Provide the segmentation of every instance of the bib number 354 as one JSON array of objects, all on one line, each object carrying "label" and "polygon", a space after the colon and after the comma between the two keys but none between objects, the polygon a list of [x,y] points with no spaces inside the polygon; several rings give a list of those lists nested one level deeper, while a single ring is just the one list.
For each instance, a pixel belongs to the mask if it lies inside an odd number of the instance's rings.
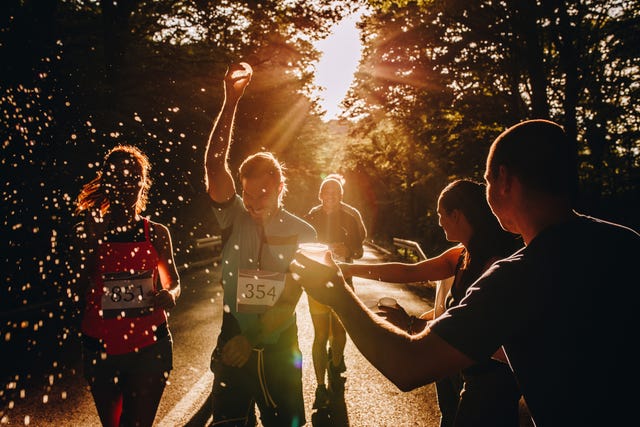
[{"label": "bib number 354", "polygon": [[236,308],[238,312],[253,313],[262,313],[275,304],[279,298],[284,288],[284,283],[285,275],[282,273],[260,270],[240,270],[238,275],[237,304]]}]

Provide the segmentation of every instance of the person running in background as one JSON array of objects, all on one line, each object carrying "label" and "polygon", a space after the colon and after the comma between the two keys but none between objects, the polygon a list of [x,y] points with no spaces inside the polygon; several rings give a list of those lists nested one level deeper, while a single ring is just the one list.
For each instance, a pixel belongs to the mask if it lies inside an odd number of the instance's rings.
[{"label": "person running in background", "polygon": [[569,140],[561,126],[548,120],[537,119],[524,121],[505,130],[492,143],[486,163],[487,200],[503,229],[522,236],[525,246],[507,258],[497,261],[472,284],[460,304],[452,307],[417,334],[412,335],[394,326],[367,308],[346,283],[327,251],[322,264],[298,252],[289,268],[305,291],[319,301],[330,306],[340,318],[353,342],[368,360],[401,390],[412,390],[492,357],[502,346],[536,426],[613,426],[632,425],[636,420],[637,390],[628,387],[636,362],[632,338],[640,326],[636,312],[638,297],[637,274],[634,268],[640,248],[640,234],[627,227],[577,213],[573,209],[577,179],[575,143]]},{"label": "person running in background", "polygon": [[[358,225],[358,228],[361,239],[363,242],[367,237],[367,230],[365,225],[361,214],[359,210],[351,205],[348,204],[341,200],[340,204],[341,208],[349,213],[354,216]],[[340,183],[343,189],[343,194],[346,181],[343,175],[336,173],[331,173],[324,178],[324,180],[334,179]]]},{"label": "person running in background", "polygon": [[131,426],[152,426],[172,366],[172,340],[167,321],[167,310],[173,309],[180,294],[180,282],[174,261],[171,237],[167,227],[140,216],[147,203],[147,196],[151,181],[149,177],[150,164],[146,156],[137,147],[120,145],[109,151],[96,178],[84,185],[76,201],[76,214],[83,219],[75,227],[75,235],[86,270],[82,282],[86,285],[81,323],[84,375],[88,382],[102,425],[106,427]]},{"label": "person running in background", "polygon": [[[485,185],[466,179],[453,181],[441,191],[437,206],[439,222],[448,241],[460,243],[436,257],[415,263],[338,264],[346,280],[354,276],[395,283],[405,283],[444,280],[454,275],[453,285],[445,298],[445,307],[449,308],[458,305],[471,285],[494,262],[511,254],[523,245],[514,235],[503,230],[492,212],[485,198]],[[441,417],[440,426],[474,426],[517,427],[519,423],[519,405],[520,393],[514,377],[507,364],[489,358],[463,370],[461,376],[457,374],[436,381],[436,387]],[[412,333],[423,330],[428,322],[434,320],[435,310],[431,310],[417,318],[410,316],[399,305],[395,308],[379,307],[382,316],[394,324]]]},{"label": "person running in background", "polygon": [[251,70],[248,64],[231,64],[224,78],[224,101],[209,138],[205,156],[205,183],[219,226],[228,232],[222,251],[222,284],[224,291],[224,311],[221,329],[211,360],[211,368],[214,375],[212,395],[213,425],[244,426],[255,425],[255,403],[259,409],[263,426],[302,426],[306,423],[302,387],[302,357],[298,343],[295,307],[301,295],[300,288],[288,280],[287,270],[299,244],[316,241],[316,233],[312,226],[285,210],[281,203],[286,190],[286,182],[283,168],[272,153],[259,152],[246,158],[239,167],[239,178],[242,188],[242,196],[238,195],[228,163],[233,123],[238,103],[251,79]]},{"label": "person running in background", "polygon": [[[324,179],[320,186],[318,196],[321,204],[312,208],[304,218],[316,229],[319,241],[328,245],[334,257],[338,260],[350,262],[363,256],[363,243],[366,231],[359,212],[353,207],[343,203],[343,188],[344,180],[341,175],[331,174]],[[313,408],[318,409],[326,407],[330,404],[329,391],[339,392],[343,390],[345,379],[341,374],[346,371],[346,367],[343,356],[346,343],[346,333],[340,322],[328,306],[319,303],[312,298],[308,298],[310,312],[314,328],[314,339],[312,347],[312,355],[317,383]],[[325,372],[328,378],[329,390],[325,383]]]}]

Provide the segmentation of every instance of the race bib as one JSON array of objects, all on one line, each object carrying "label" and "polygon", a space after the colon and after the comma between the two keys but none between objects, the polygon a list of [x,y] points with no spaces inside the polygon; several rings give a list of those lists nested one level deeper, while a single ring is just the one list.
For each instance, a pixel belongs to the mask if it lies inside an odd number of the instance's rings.
[{"label": "race bib", "polygon": [[279,298],[284,288],[285,274],[281,273],[261,270],[256,270],[240,269],[238,275],[237,298],[236,300],[237,304],[236,308],[237,312],[248,313],[262,313],[275,304]]},{"label": "race bib", "polygon": [[141,270],[143,271],[108,273],[103,274],[104,292],[101,301],[102,314],[104,318],[112,318],[120,316],[125,317],[133,317],[142,316],[150,313],[153,305],[152,296],[154,289],[153,270]]}]

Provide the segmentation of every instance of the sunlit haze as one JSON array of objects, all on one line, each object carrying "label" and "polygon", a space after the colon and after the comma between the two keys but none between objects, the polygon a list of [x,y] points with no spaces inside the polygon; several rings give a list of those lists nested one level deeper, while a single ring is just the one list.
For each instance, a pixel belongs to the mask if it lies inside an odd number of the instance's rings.
[{"label": "sunlit haze", "polygon": [[356,24],[359,18],[360,14],[351,14],[335,25],[329,37],[316,43],[316,48],[323,53],[317,66],[315,83],[322,89],[317,94],[320,98],[320,105],[326,112],[324,120],[334,120],[341,111],[340,103],[346,95],[361,56],[361,47],[358,30]]}]

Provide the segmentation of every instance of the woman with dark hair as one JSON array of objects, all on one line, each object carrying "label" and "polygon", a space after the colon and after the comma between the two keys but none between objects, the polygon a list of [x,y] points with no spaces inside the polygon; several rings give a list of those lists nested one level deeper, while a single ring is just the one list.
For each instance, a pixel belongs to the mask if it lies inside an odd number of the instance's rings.
[{"label": "woman with dark hair", "polygon": [[[503,230],[488,205],[485,195],[485,185],[469,180],[457,180],[446,186],[440,194],[437,209],[439,222],[448,241],[460,243],[436,257],[412,264],[395,262],[376,264],[339,264],[345,278],[358,277],[398,283],[441,281],[453,276],[453,283],[445,298],[445,308],[456,307],[464,297],[468,288],[494,262],[509,255],[522,246],[521,241],[514,235]],[[517,427],[519,423],[519,402],[521,393],[509,368],[505,363],[490,359],[466,369],[461,373],[462,385],[457,375],[436,382],[439,406],[442,413],[440,426],[506,426]],[[438,316],[434,308],[418,317],[408,315],[399,305],[395,307],[380,307],[380,314],[396,326],[406,329],[410,333],[423,330],[426,323]]]},{"label": "woman with dark hair", "polygon": [[152,426],[167,379],[172,368],[172,340],[167,321],[167,310],[173,308],[180,293],[179,276],[174,262],[171,238],[167,227],[140,216],[147,203],[147,195],[151,182],[149,176],[150,164],[146,155],[133,146],[118,145],[106,154],[102,168],[94,179],[84,185],[76,201],[76,214],[82,219],[74,228],[83,268],[81,272],[82,296],[84,300],[81,325],[85,377],[89,383],[102,426],[114,427],[123,425]]}]

